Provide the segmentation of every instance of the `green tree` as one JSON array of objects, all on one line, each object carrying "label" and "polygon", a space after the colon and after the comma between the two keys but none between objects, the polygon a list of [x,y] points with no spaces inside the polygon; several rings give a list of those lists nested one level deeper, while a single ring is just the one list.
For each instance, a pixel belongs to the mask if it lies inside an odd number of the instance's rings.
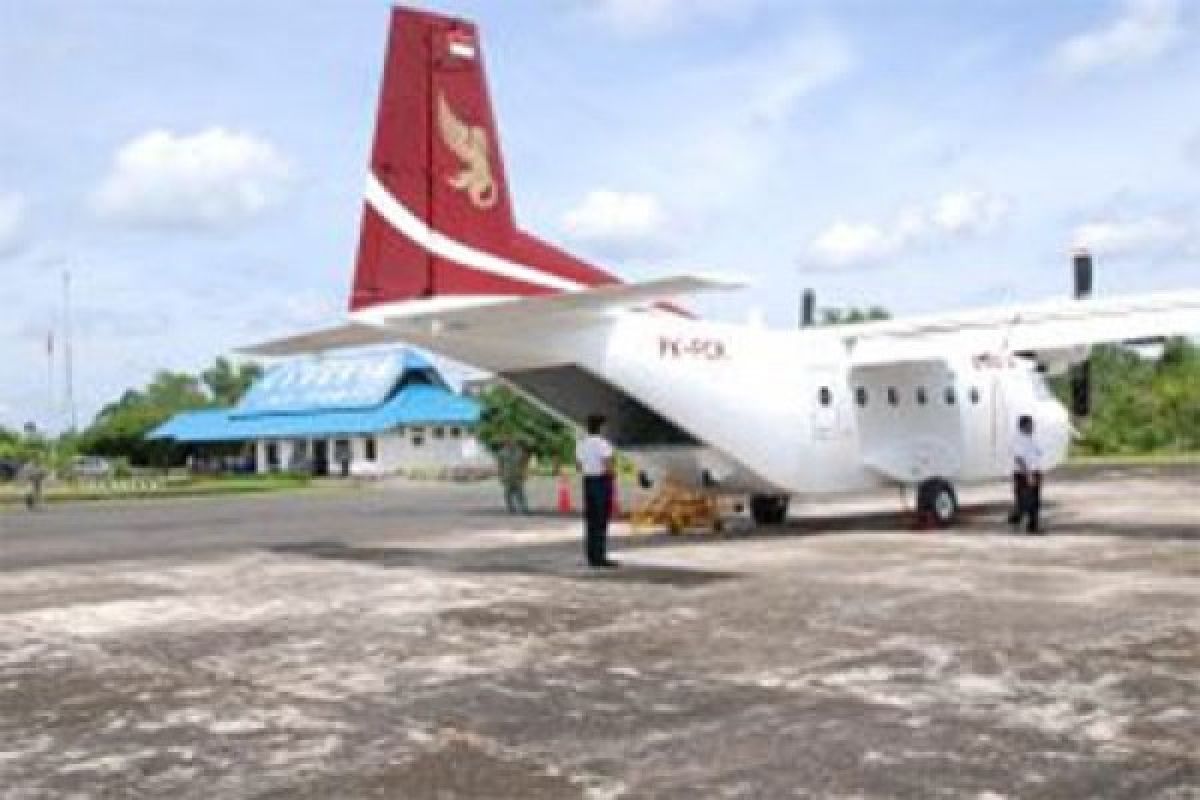
[{"label": "green tree", "polygon": [[[1200,348],[1185,339],[1168,340],[1159,359],[1149,359],[1128,348],[1107,345],[1093,348],[1091,356],[1092,409],[1088,419],[1079,422],[1082,435],[1075,445],[1081,453],[1105,455],[1138,454],[1154,452],[1184,452],[1200,450]],[[1067,381],[1059,377],[1054,383],[1061,397],[1067,397]]]},{"label": "green tree", "polygon": [[820,310],[819,319],[819,324],[826,326],[835,325],[857,324],[874,321],[886,320],[891,318],[890,312],[879,306],[871,306],[867,308],[852,307],[840,308],[827,307]]},{"label": "green tree", "polygon": [[143,390],[130,389],[126,391],[119,400],[104,407],[80,438],[80,448],[83,452],[117,458],[124,457],[137,464],[164,464],[171,458],[175,448],[170,442],[146,440],[145,435],[181,411],[210,407],[212,401],[196,377],[185,373],[160,371]]},{"label": "green tree", "polygon": [[212,366],[202,372],[199,377],[183,372],[161,371],[143,388],[126,390],[119,399],[103,407],[91,424],[79,437],[70,451],[127,459],[134,464],[163,464],[178,460],[182,452],[179,447],[169,442],[146,440],[147,434],[179,412],[210,407],[229,407],[235,405],[250,387],[263,373],[262,367],[254,363],[236,365],[225,357],[218,357]]},{"label": "green tree", "polygon": [[483,407],[479,436],[486,446],[495,451],[506,438],[514,438],[521,443],[543,463],[560,464],[572,463],[574,456],[574,436],[570,427],[557,418],[505,386],[494,386],[484,391],[480,398]]},{"label": "green tree", "polygon": [[257,363],[234,364],[227,358],[223,356],[217,358],[213,366],[201,373],[201,380],[208,391],[216,406],[229,407],[236,405],[247,391],[263,375],[263,368]]}]

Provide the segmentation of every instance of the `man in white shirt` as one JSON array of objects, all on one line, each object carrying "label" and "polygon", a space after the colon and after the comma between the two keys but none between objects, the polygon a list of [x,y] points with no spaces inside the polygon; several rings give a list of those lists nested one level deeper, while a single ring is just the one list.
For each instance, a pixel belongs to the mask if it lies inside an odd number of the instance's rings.
[{"label": "man in white shirt", "polygon": [[1018,419],[1018,433],[1013,443],[1014,459],[1014,510],[1009,516],[1009,523],[1014,526],[1019,526],[1023,519],[1027,519],[1027,531],[1031,534],[1043,533],[1039,521],[1041,501],[1042,473],[1042,452],[1034,436],[1034,421],[1031,416],[1023,415]]},{"label": "man in white shirt", "polygon": [[590,415],[587,420],[588,435],[577,444],[576,453],[577,464],[583,476],[583,485],[585,528],[585,553],[589,566],[596,568],[609,568],[617,566],[617,562],[610,560],[607,555],[607,530],[611,508],[613,482],[615,474],[614,453],[612,446],[602,435],[606,421],[602,415]]}]

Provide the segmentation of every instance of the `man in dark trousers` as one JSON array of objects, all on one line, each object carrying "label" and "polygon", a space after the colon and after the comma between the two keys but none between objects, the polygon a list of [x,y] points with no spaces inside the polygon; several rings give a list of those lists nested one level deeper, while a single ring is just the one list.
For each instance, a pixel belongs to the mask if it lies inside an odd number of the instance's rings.
[{"label": "man in dark trousers", "polygon": [[25,467],[25,475],[30,487],[25,498],[26,507],[31,511],[43,510],[43,486],[48,474],[47,470],[43,467],[39,459],[35,458]]},{"label": "man in dark trousers", "polygon": [[1018,432],[1013,444],[1014,462],[1013,480],[1014,484],[1014,510],[1009,516],[1009,523],[1014,526],[1019,526],[1023,520],[1027,518],[1027,532],[1031,534],[1043,533],[1039,520],[1041,501],[1042,473],[1042,452],[1034,436],[1034,421],[1031,416],[1023,415],[1018,419]]},{"label": "man in dark trousers", "polygon": [[606,420],[602,415],[594,414],[587,418],[587,436],[577,443],[576,460],[583,477],[584,514],[585,520],[585,552],[588,564],[594,568],[610,568],[618,566],[616,562],[607,557],[607,531],[611,509],[611,502],[615,472],[613,447],[603,436]]},{"label": "man in dark trousers", "polygon": [[501,446],[496,455],[500,480],[503,488],[506,507],[510,514],[530,514],[525,489],[531,453],[513,436],[509,435],[502,440]]}]

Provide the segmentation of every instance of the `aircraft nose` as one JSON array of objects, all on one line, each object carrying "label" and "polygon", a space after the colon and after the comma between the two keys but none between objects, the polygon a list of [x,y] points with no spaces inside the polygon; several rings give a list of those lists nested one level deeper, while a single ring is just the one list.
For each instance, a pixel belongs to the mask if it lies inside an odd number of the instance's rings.
[{"label": "aircraft nose", "polygon": [[1064,406],[1058,402],[1052,400],[1040,403],[1038,411],[1038,426],[1042,433],[1042,439],[1046,448],[1052,456],[1052,462],[1057,463],[1065,459],[1070,444],[1071,424],[1069,414]]}]

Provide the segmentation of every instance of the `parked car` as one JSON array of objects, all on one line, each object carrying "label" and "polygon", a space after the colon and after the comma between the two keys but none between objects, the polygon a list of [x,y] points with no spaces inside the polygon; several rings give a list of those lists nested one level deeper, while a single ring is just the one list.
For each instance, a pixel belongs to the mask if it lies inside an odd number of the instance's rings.
[{"label": "parked car", "polygon": [[22,464],[14,459],[0,459],[0,482],[11,482],[16,480],[20,477],[22,469]]},{"label": "parked car", "polygon": [[101,479],[110,477],[113,473],[113,465],[107,460],[98,456],[78,456],[72,460],[70,471],[71,477],[80,478]]}]

